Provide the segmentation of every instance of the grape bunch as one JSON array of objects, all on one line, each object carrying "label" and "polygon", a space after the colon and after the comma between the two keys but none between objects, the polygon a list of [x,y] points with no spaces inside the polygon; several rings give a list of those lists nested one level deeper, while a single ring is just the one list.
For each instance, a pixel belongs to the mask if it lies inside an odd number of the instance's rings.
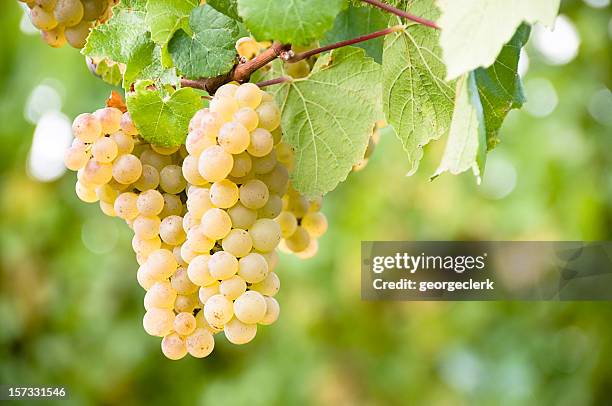
[{"label": "grape bunch", "polygon": [[75,48],[83,48],[91,28],[100,22],[105,22],[110,18],[112,6],[116,4],[119,0],[19,0],[27,5],[30,10],[30,18],[34,26],[41,30],[42,39],[51,47],[61,47],[67,42]]},{"label": "grape bunch", "polygon": [[183,175],[192,186],[189,190],[184,225],[187,237],[182,249],[182,259],[188,263],[187,272],[189,280],[199,287],[199,298],[203,306],[203,320],[212,333],[223,331],[227,339],[234,344],[246,344],[255,337],[258,324],[270,325],[279,317],[279,304],[274,298],[280,287],[280,281],[274,270],[278,262],[276,250],[281,238],[280,228],[274,220],[282,210],[282,197],[287,190],[288,169],[276,159],[275,145],[280,139],[280,112],[271,96],[250,83],[239,85],[229,83],[218,89],[208,108],[198,111],[190,122],[190,131],[186,139],[186,148],[189,154],[183,162]]}]

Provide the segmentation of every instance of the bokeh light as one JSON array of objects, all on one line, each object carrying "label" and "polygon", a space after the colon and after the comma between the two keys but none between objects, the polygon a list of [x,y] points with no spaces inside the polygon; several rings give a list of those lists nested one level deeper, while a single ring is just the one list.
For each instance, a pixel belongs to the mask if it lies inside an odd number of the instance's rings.
[{"label": "bokeh light", "polygon": [[547,62],[554,65],[561,65],[566,64],[573,60],[578,54],[580,43],[580,37],[574,25],[568,17],[561,14],[556,18],[553,31],[538,23],[533,29],[532,40],[534,46]]}]

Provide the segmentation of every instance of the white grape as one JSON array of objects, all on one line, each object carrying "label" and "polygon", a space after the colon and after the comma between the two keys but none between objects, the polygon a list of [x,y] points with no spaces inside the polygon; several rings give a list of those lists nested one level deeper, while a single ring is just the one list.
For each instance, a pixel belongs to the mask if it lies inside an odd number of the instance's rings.
[{"label": "white grape", "polygon": [[215,295],[220,293],[220,282],[215,280],[212,284],[205,286],[201,286],[198,291],[199,299],[205,305],[209,298]]},{"label": "white grape", "polygon": [[298,226],[297,220],[295,216],[292,212],[288,211],[282,211],[279,215],[275,220],[279,225],[281,232],[282,238],[288,238],[294,233]]},{"label": "white grape", "polygon": [[209,267],[210,255],[205,254],[203,255],[199,255],[193,258],[189,263],[187,270],[189,279],[196,285],[201,286],[207,286],[212,284],[217,281],[211,275]]},{"label": "white grape", "polygon": [[211,201],[210,196],[210,190],[207,188],[191,188],[188,196],[187,203],[187,208],[194,218],[201,219],[204,213],[208,210],[214,207]]},{"label": "white grape", "polygon": [[147,257],[154,251],[161,248],[161,239],[157,235],[151,238],[147,239],[142,238],[135,234],[132,240],[132,247],[135,253],[143,255]]},{"label": "white grape", "polygon": [[174,215],[175,216],[180,216],[183,211],[183,205],[179,196],[171,194],[165,193],[163,194],[164,202],[164,206],[161,213],[158,215],[163,218]]},{"label": "white grape", "polygon": [[110,135],[110,139],[114,141],[117,146],[118,150],[118,155],[130,154],[134,149],[134,145],[135,143],[133,138],[129,135],[122,131],[119,131],[115,133]]},{"label": "white grape", "polygon": [[259,127],[263,128],[269,131],[273,131],[280,125],[281,117],[281,113],[279,109],[274,102],[264,102],[255,109],[259,117]]},{"label": "white grape", "polygon": [[222,241],[222,246],[223,250],[230,253],[236,257],[240,258],[247,255],[251,251],[252,247],[252,240],[249,233],[243,229],[235,228],[230,231],[230,232]]},{"label": "white grape", "polygon": [[164,199],[161,193],[156,190],[147,190],[138,195],[136,203],[138,212],[142,215],[147,216],[155,216],[161,213],[164,206]]},{"label": "white grape", "polygon": [[123,117],[123,113],[118,109],[110,107],[106,107],[98,110],[94,112],[94,116],[96,116],[100,121],[102,128],[102,132],[105,134],[113,134],[121,129],[121,122]]},{"label": "white grape", "polygon": [[141,215],[134,219],[133,228],[136,236],[143,239],[151,239],[158,236],[161,222],[158,216],[145,216]]},{"label": "white grape", "polygon": [[213,351],[214,347],[214,338],[211,332],[204,328],[198,328],[186,338],[186,346],[188,353],[194,357],[199,358],[203,358],[209,355]]},{"label": "white grape", "polygon": [[210,200],[216,207],[223,208],[230,208],[238,201],[239,197],[239,190],[238,186],[234,183],[227,179],[223,179],[223,180],[215,182],[211,185],[210,190]]},{"label": "white grape", "polygon": [[257,219],[257,212],[253,210],[247,208],[239,202],[227,211],[228,215],[230,216],[231,222],[235,228],[245,229],[249,229],[254,223]]},{"label": "white grape", "polygon": [[190,185],[203,186],[209,183],[203,178],[199,172],[198,165],[198,157],[193,155],[189,155],[183,160],[182,167],[182,174],[184,178]]},{"label": "white grape", "polygon": [[102,126],[100,122],[93,114],[87,113],[83,113],[76,117],[73,123],[72,128],[74,136],[78,139],[86,143],[92,143],[97,139],[102,136]]},{"label": "white grape", "polygon": [[134,136],[138,134],[139,133],[133,121],[129,112],[125,112],[124,114],[123,112],[122,118],[120,123],[121,131],[128,136]]},{"label": "white grape", "polygon": [[257,331],[257,324],[246,324],[235,318],[234,318],[225,325],[223,330],[226,337],[230,342],[234,344],[239,345],[245,344],[253,340],[256,335]]},{"label": "white grape", "polygon": [[130,184],[137,181],[141,176],[143,167],[141,161],[135,156],[131,154],[124,154],[117,158],[112,165],[112,177],[118,182],[124,184]]},{"label": "white grape", "polygon": [[173,311],[168,309],[154,308],[150,308],[145,314],[143,318],[143,327],[148,334],[154,336],[162,337],[170,333],[173,327],[174,318],[175,316]]},{"label": "white grape", "polygon": [[188,295],[196,293],[198,290],[198,286],[191,281],[188,274],[188,270],[185,268],[178,268],[176,272],[172,276],[170,281],[172,286],[177,293],[183,295]]},{"label": "white grape", "polygon": [[262,128],[258,128],[251,132],[250,137],[250,143],[247,149],[248,153],[255,157],[262,157],[269,154],[272,150],[274,146],[274,140],[271,133],[267,130]]},{"label": "white grape", "polygon": [[114,203],[114,208],[117,216],[125,220],[131,220],[135,219],[138,215],[137,200],[138,196],[134,193],[130,192],[125,192],[118,195]]},{"label": "white grape", "polygon": [[204,231],[204,227],[198,222],[195,226],[191,227],[187,233],[187,240],[191,249],[196,252],[201,253],[207,253],[213,248],[215,244],[215,240],[210,238],[206,235]]},{"label": "white grape", "polygon": [[259,106],[262,100],[262,92],[258,86],[252,83],[244,83],[237,88],[235,92],[234,97],[240,107],[249,107],[254,109]]},{"label": "white grape", "polygon": [[273,272],[269,272],[266,278],[262,281],[254,284],[250,286],[250,289],[258,292],[266,296],[275,296],[278,292],[280,288],[280,280],[277,275],[277,274]]},{"label": "white grape", "polygon": [[178,194],[184,190],[187,184],[183,176],[181,167],[177,165],[169,165],[160,170],[160,185],[161,189],[168,193],[173,194]]},{"label": "white grape", "polygon": [[187,353],[186,343],[180,335],[176,333],[172,333],[165,336],[162,340],[161,346],[163,354],[168,358],[172,360],[178,360],[184,357]]},{"label": "white grape", "polygon": [[172,252],[166,249],[159,249],[152,252],[147,259],[146,264],[154,278],[161,279],[166,279],[173,275],[177,268],[178,264]]},{"label": "white grape", "polygon": [[282,211],[283,204],[282,199],[277,195],[273,194],[269,196],[268,200],[264,206],[258,210],[259,217],[264,218],[274,219],[279,216]]},{"label": "white grape", "polygon": [[147,311],[153,308],[163,308],[172,309],[177,296],[177,293],[168,281],[160,281],[162,282],[157,282],[150,287],[146,293],[144,299],[144,306]]},{"label": "white grape", "polygon": [[259,292],[250,290],[239,296],[234,302],[234,313],[237,318],[244,323],[248,324],[252,324],[260,322],[266,314],[266,302],[263,295]]},{"label": "white grape", "polygon": [[253,158],[252,167],[255,174],[260,175],[267,174],[273,171],[277,165],[277,158],[276,154],[273,149],[272,152],[262,157],[257,158]]},{"label": "white grape", "polygon": [[177,314],[173,323],[175,332],[182,336],[186,336],[191,334],[195,330],[196,326],[196,321],[194,316],[190,313],[184,312],[180,312],[182,313]]},{"label": "white grape", "polygon": [[240,186],[239,190],[240,202],[246,207],[250,209],[256,210],[261,208],[267,203],[269,196],[269,192],[267,186],[261,181],[257,179],[254,179],[247,182]]},{"label": "white grape", "polygon": [[266,313],[263,319],[259,323],[263,325],[268,325],[272,324],[277,321],[280,313],[280,307],[277,300],[271,297],[265,296],[266,306]]},{"label": "white grape", "polygon": [[233,318],[233,303],[224,296],[220,294],[217,294],[209,297],[204,306],[204,315],[207,322],[216,327],[221,327]]},{"label": "white grape", "polygon": [[247,175],[251,171],[252,167],[252,161],[251,157],[247,152],[243,152],[243,153],[233,156],[233,165],[232,169],[230,173],[231,176],[237,178],[241,178]]},{"label": "white grape", "polygon": [[137,272],[137,280],[139,284],[143,289],[148,290],[158,281],[153,277],[146,266],[147,265],[141,265]]},{"label": "white grape", "polygon": [[233,159],[231,154],[227,152],[219,145],[214,145],[204,150],[201,154],[198,163],[198,168],[201,176],[209,182],[219,181],[227,177],[231,171],[233,166]]},{"label": "white grape", "polygon": [[223,147],[229,154],[238,154],[246,150],[249,146],[250,138],[248,129],[243,125],[237,122],[228,122],[223,125],[219,131],[218,140],[219,145]]},{"label": "white grape", "polygon": [[239,106],[236,100],[232,97],[215,96],[210,102],[209,107],[211,112],[218,114],[221,119],[225,121],[230,121],[236,111],[238,110]]},{"label": "white grape", "polygon": [[87,183],[99,185],[109,182],[112,178],[113,166],[109,163],[99,162],[91,158],[87,163],[83,169],[83,180]]},{"label": "white grape", "polygon": [[247,286],[246,282],[241,276],[235,275],[230,278],[224,280],[220,282],[219,287],[219,292],[230,300],[235,300],[241,295],[246,292]]},{"label": "white grape", "polygon": [[212,277],[218,280],[228,279],[237,273],[239,267],[237,258],[233,255],[227,252],[223,251],[218,251],[213,254],[208,262],[208,268]]},{"label": "white grape", "polygon": [[328,227],[327,217],[322,212],[311,212],[304,215],[301,222],[301,226],[305,228],[310,235],[316,238],[322,236],[326,231]]},{"label": "white grape", "polygon": [[309,246],[311,238],[305,228],[301,226],[298,226],[293,234],[289,238],[285,239],[285,243],[287,247],[293,252],[300,252],[305,250]]},{"label": "white grape", "polygon": [[228,97],[233,98],[235,95],[237,88],[238,90],[238,85],[237,85],[233,83],[228,83],[221,86],[217,89],[215,93],[215,97],[219,98]]},{"label": "white grape", "polygon": [[210,238],[216,240],[222,239],[230,232],[232,225],[231,219],[227,212],[218,208],[212,208],[205,212],[201,220],[202,229],[204,234]]},{"label": "white grape", "polygon": [[253,108],[247,107],[243,107],[234,113],[233,120],[243,125],[248,131],[252,131],[256,129],[259,122],[259,118],[257,114]]},{"label": "white grape", "polygon": [[84,144],[72,146],[65,151],[64,158],[64,163],[67,168],[71,170],[76,171],[82,168],[86,165],[90,158],[90,157],[87,151],[87,146]]},{"label": "white grape", "polygon": [[197,294],[193,294],[191,295],[177,295],[174,306],[174,310],[177,312],[189,312],[189,313],[193,312],[196,308],[200,308],[201,306],[199,299]]},{"label": "white grape", "polygon": [[250,253],[238,261],[238,276],[242,277],[247,283],[257,283],[263,281],[267,276],[269,271],[267,262],[261,254],[257,253]]},{"label": "white grape", "polygon": [[269,252],[275,249],[281,238],[281,232],[280,227],[277,223],[270,219],[259,219],[250,227],[249,232],[253,242],[253,247],[257,250],[263,252]]},{"label": "white grape", "polygon": [[162,240],[163,241],[168,244],[174,246],[178,245],[185,241],[186,237],[185,232],[183,228],[183,218],[177,215],[171,215],[164,218],[161,222],[159,229],[159,234]]},{"label": "white grape", "polygon": [[85,186],[81,181],[77,181],[75,185],[75,191],[79,199],[87,203],[93,203],[98,201],[98,197],[96,193],[95,189]]}]

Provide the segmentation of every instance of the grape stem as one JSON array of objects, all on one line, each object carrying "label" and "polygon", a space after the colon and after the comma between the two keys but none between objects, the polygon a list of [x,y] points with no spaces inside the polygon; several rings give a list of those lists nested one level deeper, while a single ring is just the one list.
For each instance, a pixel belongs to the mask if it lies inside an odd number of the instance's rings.
[{"label": "grape stem", "polygon": [[245,62],[237,64],[231,71],[226,74],[214,77],[194,80],[185,79],[181,79],[181,85],[184,87],[192,87],[207,91],[211,96],[221,86],[226,83],[233,81],[243,83],[249,80],[252,73],[263,67],[291,48],[291,44],[285,44],[275,41],[270,47],[254,58]]},{"label": "grape stem", "polygon": [[441,29],[435,22],[419,17],[387,4],[382,1],[378,0],[361,0],[361,1],[383,10],[390,13],[420,24],[436,29]]},{"label": "grape stem", "polygon": [[292,81],[292,77],[283,76],[267,80],[256,83],[257,86],[261,88],[273,85]]},{"label": "grape stem", "polygon": [[385,29],[381,30],[364,35],[351,39],[342,41],[296,54],[291,50],[285,51],[280,54],[280,58],[286,62],[290,63],[294,63],[320,53],[366,41],[400,31],[404,30],[407,27],[403,25],[396,25]]}]

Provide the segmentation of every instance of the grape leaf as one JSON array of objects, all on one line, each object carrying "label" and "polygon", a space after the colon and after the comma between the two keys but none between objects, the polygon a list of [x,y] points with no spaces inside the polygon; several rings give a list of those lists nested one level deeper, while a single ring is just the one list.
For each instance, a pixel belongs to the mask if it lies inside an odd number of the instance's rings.
[{"label": "grape leaf", "polygon": [[[347,9],[342,11],[336,18],[332,29],[326,33],[321,45],[325,45],[356,37],[387,28],[387,24],[389,20],[389,16],[379,9],[371,7],[359,7],[350,5]],[[381,63],[382,61],[383,38],[378,38],[367,41],[354,45],[364,49],[368,55],[372,57],[376,62]]]},{"label": "grape leaf", "polygon": [[199,5],[199,0],[148,0],[147,7],[146,22],[150,29],[152,41],[164,46],[178,29],[182,29],[189,30],[189,16],[192,10]]},{"label": "grape leaf", "polygon": [[284,140],[295,148],[295,166],[291,176],[293,186],[302,193],[309,196],[323,195],[336,187],[339,182],[345,180],[353,165],[363,157],[374,123],[380,115],[380,67],[359,48],[345,47],[334,51],[319,58],[308,78],[295,80],[276,87],[276,98],[282,110],[282,126],[284,130]]},{"label": "grape leaf", "polygon": [[[438,31],[421,25],[409,25],[405,30],[385,37],[383,53],[383,105],[388,122],[392,125],[408,156],[410,174],[415,172],[423,154],[422,148],[428,143],[446,134],[450,125],[452,115],[454,91],[453,85],[445,82],[445,67],[441,59],[441,51],[438,45]],[[413,13],[434,20],[438,14],[432,0],[407,1],[405,7]]]},{"label": "grape leaf", "polygon": [[208,5],[195,8],[192,12],[189,19],[189,25],[194,35],[189,35],[183,30],[178,30],[168,44],[169,51],[176,66],[183,75],[189,78],[195,78],[216,76],[228,72],[234,65],[236,57],[235,42],[239,39],[240,29],[237,22]]},{"label": "grape leaf", "polygon": [[549,26],[553,24],[558,11],[560,0],[517,0],[513,1],[501,0],[473,0],[461,1],[445,0],[440,2],[442,13],[439,22],[442,32],[440,39],[440,44],[443,50],[443,58],[447,66],[447,79],[452,79],[479,67],[487,67],[493,64],[503,45],[511,39],[516,29],[523,21],[530,23],[541,22]]},{"label": "grape leaf", "polygon": [[238,0],[238,11],[248,28],[257,40],[276,40],[297,45],[306,45],[322,37],[324,33],[332,27],[334,20],[345,4],[345,0],[291,0],[287,1],[269,0]]},{"label": "grape leaf", "polygon": [[188,130],[188,125],[191,118],[202,106],[201,98],[193,88],[183,88],[175,91],[168,95],[165,89],[150,89],[154,81],[140,81],[136,83],[134,92],[129,93],[127,97],[127,106],[132,118],[142,137],[153,144],[167,147],[176,146],[184,143]]},{"label": "grape leaf", "polygon": [[479,68],[474,71],[479,94],[483,107],[488,149],[492,149],[499,141],[497,135],[506,116],[511,109],[520,108],[525,101],[521,80],[518,74],[518,64],[521,49],[527,41],[530,33],[530,26],[523,23],[517,30],[512,39],[503,47],[494,64],[487,69]]},{"label": "grape leaf", "polygon": [[447,171],[455,175],[471,169],[480,183],[480,176],[483,170],[486,157],[487,146],[483,112],[474,73],[470,72],[456,80],[455,108],[453,114],[447,144],[440,165],[432,177],[436,177]]},{"label": "grape leaf", "polygon": [[110,61],[106,59],[103,59],[95,64],[95,69],[96,73],[101,79],[110,84],[116,86],[120,85],[122,81],[123,77],[120,65],[117,63]]},{"label": "grape leaf", "polygon": [[206,2],[218,11],[236,20],[241,21],[241,19],[238,13],[237,4],[237,0],[210,0]]}]

